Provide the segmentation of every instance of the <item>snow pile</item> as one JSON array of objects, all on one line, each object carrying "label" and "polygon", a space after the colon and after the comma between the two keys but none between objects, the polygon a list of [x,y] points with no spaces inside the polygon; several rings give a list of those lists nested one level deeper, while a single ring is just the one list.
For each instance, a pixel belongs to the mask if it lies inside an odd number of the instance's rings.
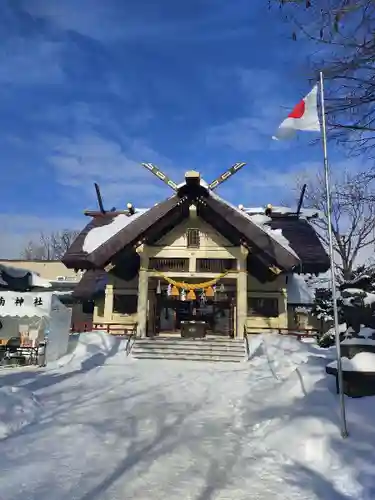
[{"label": "snow pile", "polygon": [[[365,500],[372,497],[362,496],[365,486],[356,477],[358,470],[365,469],[369,464],[362,464],[360,460],[354,466],[350,462],[350,458],[355,459],[355,446],[349,446],[350,452],[344,450],[344,446],[338,435],[338,423],[326,417],[323,413],[321,405],[317,401],[318,411],[311,410],[311,415],[299,415],[301,404],[297,404],[298,410],[290,415],[273,428],[264,438],[264,444],[267,448],[279,452],[283,458],[285,466],[285,477],[292,476],[291,483],[296,482],[307,494],[295,496],[299,499],[316,498],[327,500],[355,498]],[[307,493],[310,489],[315,493],[309,497]],[[333,401],[329,401],[332,409]]]},{"label": "snow pile", "polygon": [[33,394],[28,390],[17,387],[5,387],[0,388],[0,439],[3,439],[18,431],[23,427],[35,421],[41,410],[41,406]]},{"label": "snow pile", "polygon": [[[322,211],[314,209],[308,208],[301,208],[300,212],[300,216],[308,219],[311,218],[317,219],[316,218],[322,219],[324,215]],[[276,206],[272,205],[272,213],[282,214],[286,215],[291,214],[296,215],[296,208],[289,207],[285,206]],[[244,207],[243,210],[249,214],[261,214],[265,212],[265,207]]]},{"label": "snow pile", "polygon": [[251,219],[255,224],[259,225],[263,225],[271,222],[272,220],[272,219],[264,214],[253,214],[255,215],[251,215]]},{"label": "snow pile", "polygon": [[366,292],[366,297],[364,299],[364,304],[367,306],[372,306],[375,302],[375,293]]},{"label": "snow pile", "polygon": [[375,332],[374,329],[368,327],[362,326],[358,334],[355,334],[354,330],[350,326],[346,333],[346,338],[342,342],[342,344],[351,345],[375,345],[375,341],[374,336]]},{"label": "snow pile", "polygon": [[[347,333],[347,325],[346,323],[342,323],[340,324],[339,325],[339,333],[342,334]],[[335,338],[335,327],[332,327],[323,335],[332,336],[332,338]]]},{"label": "snow pile", "polygon": [[360,337],[367,338],[365,339],[372,338],[373,334],[374,334],[374,330],[371,328],[363,326],[363,328],[362,326],[358,335]]},{"label": "snow pile", "polygon": [[[351,371],[360,372],[375,373],[375,353],[365,352],[360,352],[350,359],[344,357],[341,359],[342,363],[342,367],[343,371]],[[334,368],[337,368],[337,361],[334,361],[327,366]]]},{"label": "snow pile", "polygon": [[249,359],[257,370],[262,370],[265,375],[271,376],[276,380],[284,380],[302,364],[308,360],[310,353],[308,347],[291,336],[285,336],[275,333],[264,334],[249,336]]},{"label": "snow pile", "polygon": [[368,294],[364,290],[355,288],[350,288],[352,289],[346,289],[341,292],[341,298],[343,306],[352,307],[360,305],[361,305],[362,301],[366,296]]},{"label": "snow pile", "polygon": [[349,288],[342,291],[341,296],[342,294],[342,301],[343,305],[348,306],[359,306],[363,301],[363,306],[372,307],[375,302],[375,293],[368,292],[364,290],[357,288]]},{"label": "snow pile", "polygon": [[50,368],[57,368],[69,365],[69,367],[75,366],[79,366],[91,359],[92,360],[96,359],[97,361],[104,360],[115,353],[126,350],[127,340],[117,338],[114,336],[101,331],[94,331],[92,332],[87,332],[72,336],[70,340],[70,345],[68,349],[69,353],[65,356],[61,358],[52,365],[51,363],[47,366]]}]

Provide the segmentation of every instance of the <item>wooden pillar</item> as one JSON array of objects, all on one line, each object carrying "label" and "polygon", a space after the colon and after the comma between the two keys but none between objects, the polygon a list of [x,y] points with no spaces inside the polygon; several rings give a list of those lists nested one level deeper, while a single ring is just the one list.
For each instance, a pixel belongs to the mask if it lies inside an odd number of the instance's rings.
[{"label": "wooden pillar", "polygon": [[113,307],[113,284],[107,284],[106,287],[105,292],[104,313],[104,321],[109,323],[112,319]]},{"label": "wooden pillar", "polygon": [[140,256],[140,265],[139,276],[138,293],[137,316],[137,320],[138,324],[137,329],[137,337],[146,337],[147,333],[148,302],[148,269],[149,259],[145,252],[144,245],[141,245],[137,248],[137,252]]},{"label": "wooden pillar", "polygon": [[191,273],[195,273],[196,271],[196,261],[197,259],[195,255],[191,255],[190,253],[189,262],[189,267],[188,271]]},{"label": "wooden pillar", "polygon": [[237,319],[236,338],[244,338],[244,328],[246,324],[247,314],[247,259],[248,251],[245,247],[241,245],[240,254],[237,263],[238,276],[237,279]]},{"label": "wooden pillar", "polygon": [[155,325],[156,317],[155,318],[156,301],[157,299],[155,291],[153,290],[148,289],[148,324],[147,333],[149,336],[153,336],[155,332]]}]

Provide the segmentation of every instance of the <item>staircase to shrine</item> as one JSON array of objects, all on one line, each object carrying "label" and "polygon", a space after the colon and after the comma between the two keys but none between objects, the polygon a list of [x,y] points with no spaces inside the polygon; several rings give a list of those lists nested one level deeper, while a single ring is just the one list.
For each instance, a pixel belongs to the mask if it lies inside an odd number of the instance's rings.
[{"label": "staircase to shrine", "polygon": [[209,362],[241,362],[246,360],[246,353],[244,341],[240,339],[217,338],[190,339],[175,337],[158,337],[156,338],[144,338],[135,340],[131,352],[131,356],[136,359],[153,359],[176,360],[200,361]]}]

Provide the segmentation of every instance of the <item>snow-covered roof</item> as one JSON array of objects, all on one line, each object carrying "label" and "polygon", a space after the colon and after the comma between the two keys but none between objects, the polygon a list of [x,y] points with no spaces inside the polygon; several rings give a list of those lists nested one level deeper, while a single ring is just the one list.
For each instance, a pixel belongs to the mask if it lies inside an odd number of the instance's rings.
[{"label": "snow-covered roof", "polygon": [[[246,241],[250,242],[274,260],[281,269],[310,273],[325,272],[330,264],[327,255],[316,234],[306,217],[296,217],[294,212],[284,207],[284,214],[266,217],[263,209],[254,210],[236,206],[225,200],[210,189],[206,190],[206,183],[201,179],[201,187],[195,192],[196,187],[185,182],[176,187],[179,191],[150,209],[136,209],[134,215],[107,213],[103,218],[99,217],[89,223],[75,240],[63,258],[63,263],[69,268],[83,269],[102,268],[122,249],[146,237],[150,229],[159,221],[159,233],[168,230],[168,221],[176,223],[182,219],[174,215],[184,216],[183,212],[189,202],[189,196],[198,196],[202,217],[213,224],[217,230],[227,232],[226,237],[237,243],[241,237]],[[133,274],[130,268],[139,265],[135,258],[133,264],[129,265],[129,275]],[[221,220],[228,220],[229,224],[222,223]],[[231,238],[231,227],[235,229]]]},{"label": "snow-covered roof", "polygon": [[28,269],[9,266],[4,264],[0,264],[0,286],[10,289],[12,288],[12,281],[14,286],[18,279],[20,281],[25,280],[29,274],[29,280],[27,284],[30,288],[49,288],[52,286],[50,281],[40,277],[37,273]]},{"label": "snow-covered roof", "polygon": [[[300,213],[300,217],[311,218],[323,218],[323,213],[317,209],[309,208],[301,208]],[[272,206],[272,213],[285,215],[290,214],[296,213],[296,208],[289,207],[283,206]],[[240,209],[251,215],[254,214],[260,214],[264,213],[265,209],[264,207],[244,207]]]},{"label": "snow-covered roof", "polygon": [[[91,229],[87,234],[84,241],[82,249],[88,253],[92,253],[98,248],[147,211],[149,209],[136,209],[133,215],[122,214],[115,216],[109,224]],[[250,221],[266,233],[295,257],[299,258],[295,251],[291,247],[289,242],[280,229],[273,229],[266,224],[272,220],[263,214],[254,213],[251,215],[245,210],[243,210],[229,202],[210,190],[210,196],[229,206],[242,216]],[[201,179],[201,185],[207,188],[207,183]],[[179,187],[185,186],[185,183],[181,183]]]},{"label": "snow-covered roof", "polygon": [[94,251],[107,241],[114,236],[131,223],[141,215],[145,213],[149,209],[136,209],[134,215],[120,214],[114,217],[112,221],[108,224],[103,226],[94,228],[89,231],[86,236],[83,245],[83,251],[90,253]]},{"label": "snow-covered roof", "polygon": [[287,292],[287,298],[288,304],[299,305],[309,305],[313,304],[314,300],[314,289],[310,287],[306,281],[305,277],[302,275],[294,275],[288,275]]},{"label": "snow-covered roof", "polygon": [[237,206],[236,206],[225,200],[216,194],[210,191],[210,195],[217,200],[227,205],[233,209],[242,216],[247,219],[254,224],[259,228],[266,233],[279,244],[285,248],[290,254],[299,259],[299,257],[296,253],[292,248],[289,241],[285,237],[280,229],[273,229],[266,224],[271,222],[271,218],[263,214],[257,214],[251,215]]}]

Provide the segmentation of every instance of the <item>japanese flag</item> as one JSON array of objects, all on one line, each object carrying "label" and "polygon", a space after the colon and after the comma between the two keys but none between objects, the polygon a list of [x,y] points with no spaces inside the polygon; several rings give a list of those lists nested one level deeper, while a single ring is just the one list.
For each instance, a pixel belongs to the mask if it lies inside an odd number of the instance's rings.
[{"label": "japanese flag", "polygon": [[277,132],[273,138],[274,140],[293,138],[296,132],[297,131],[304,131],[317,132],[321,131],[318,113],[317,96],[318,88],[316,84],[311,91],[297,104],[288,116],[280,125]]}]

